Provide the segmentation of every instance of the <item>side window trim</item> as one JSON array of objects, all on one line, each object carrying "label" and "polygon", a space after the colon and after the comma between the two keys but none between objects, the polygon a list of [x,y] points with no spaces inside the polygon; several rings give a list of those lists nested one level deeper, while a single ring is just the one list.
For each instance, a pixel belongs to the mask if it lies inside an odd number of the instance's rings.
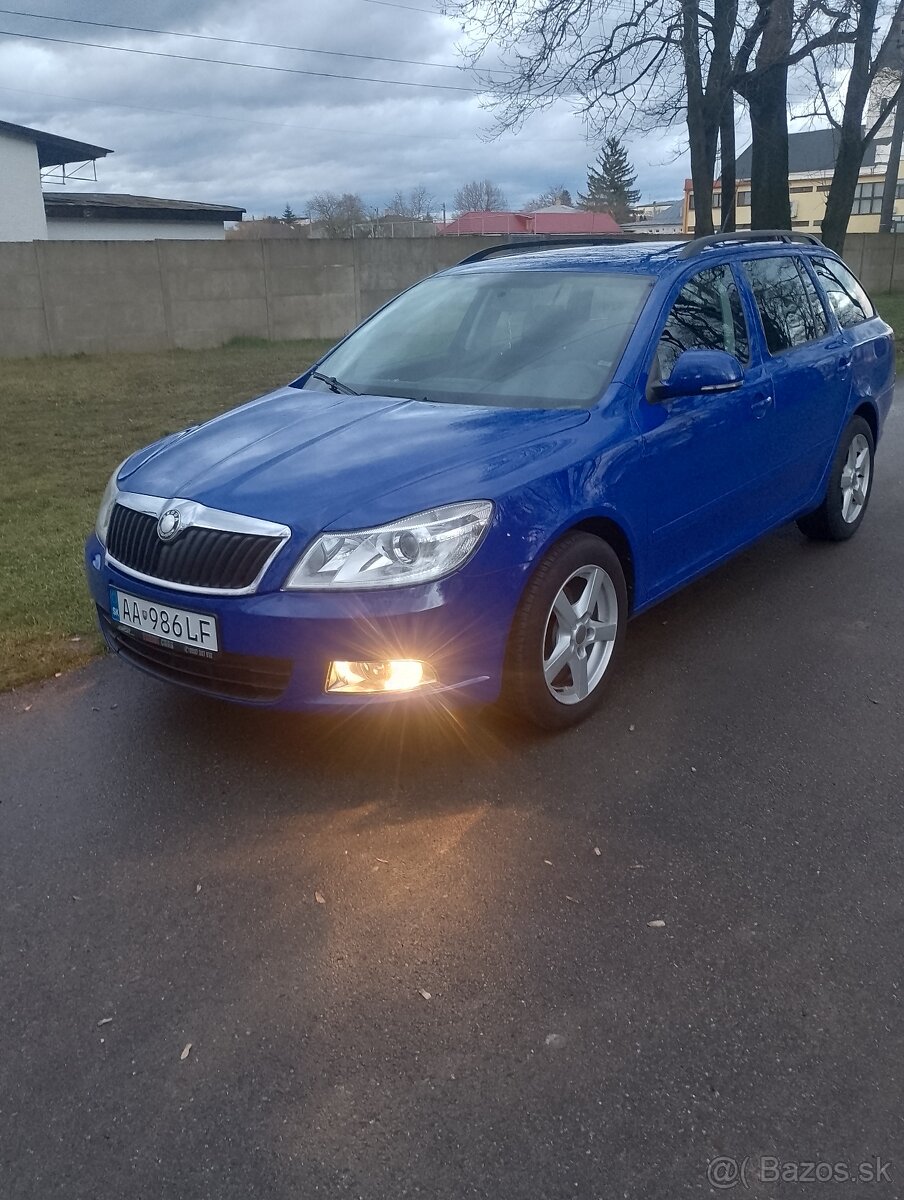
[{"label": "side window trim", "polygon": [[[796,255],[800,270],[803,270],[814,288],[826,320],[827,330],[823,337],[834,336],[841,327],[838,321],[823,287],[820,282],[809,255]],[[815,343],[808,341],[807,345]],[[815,339],[819,341],[824,339]]]}]

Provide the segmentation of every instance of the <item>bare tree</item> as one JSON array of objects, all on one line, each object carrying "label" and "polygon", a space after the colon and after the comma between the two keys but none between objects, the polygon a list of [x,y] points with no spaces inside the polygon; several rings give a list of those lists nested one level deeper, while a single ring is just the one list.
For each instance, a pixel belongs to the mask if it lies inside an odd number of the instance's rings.
[{"label": "bare tree", "polygon": [[[842,251],[865,149],[902,97],[901,48],[904,31],[904,0],[899,0],[883,38],[877,32],[878,0],[858,0],[852,57],[841,120],[837,119],[825,86],[825,76],[838,67],[838,55],[830,55],[826,63],[813,54],[811,62],[820,103],[815,111],[828,118],[836,130],[836,161],[821,228],[823,241],[835,250]],[[862,123],[864,109],[871,89],[889,62],[897,67],[896,76],[881,98],[872,124],[864,129]],[[893,175],[897,180],[898,162],[894,162]]]},{"label": "bare tree", "polygon": [[455,193],[453,202],[456,213],[490,211],[504,211],[508,205],[507,200],[499,185],[488,179],[470,181],[461,186]]},{"label": "bare tree", "polygon": [[313,195],[308,203],[308,212],[311,220],[319,223],[327,236],[336,238],[353,237],[355,225],[367,221],[367,212],[364,203],[359,195],[351,193],[340,194],[335,192],[325,191]]},{"label": "bare tree", "polygon": [[573,200],[570,192],[564,184],[557,184],[549,187],[543,192],[524,206],[524,211],[528,212],[557,205],[573,207]]},{"label": "bare tree", "polygon": [[387,205],[383,215],[393,215],[412,220],[429,220],[432,210],[435,206],[435,198],[424,185],[418,185],[405,192],[397,189]]}]

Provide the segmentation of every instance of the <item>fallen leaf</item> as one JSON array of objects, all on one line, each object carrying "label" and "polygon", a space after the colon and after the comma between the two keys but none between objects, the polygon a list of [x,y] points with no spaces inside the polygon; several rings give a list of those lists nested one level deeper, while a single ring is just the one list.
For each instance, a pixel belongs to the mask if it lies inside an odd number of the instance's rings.
[{"label": "fallen leaf", "polygon": [[103,1018],[97,1022],[98,1027],[106,1025],[112,1022],[114,1018],[111,1016]]},{"label": "fallen leaf", "polygon": [[595,846],[593,851],[596,856],[601,856],[601,849],[597,846]]},{"label": "fallen leaf", "polygon": [[566,900],[577,905],[579,901],[566,893],[565,898]]},{"label": "fallen leaf", "polygon": [[630,723],[629,728],[629,732],[634,732],[635,730],[635,725]]},{"label": "fallen leaf", "polygon": [[180,1060],[183,1061],[187,1059],[191,1051],[192,1047],[192,1043],[188,1042],[185,1046],[180,1055]]},{"label": "fallen leaf", "polygon": [[376,858],[375,861],[379,863],[386,864],[390,863],[388,862],[390,861],[383,858]]},{"label": "fallen leaf", "polygon": [[31,704],[24,706],[23,712],[30,712],[33,706]]},{"label": "fallen leaf", "polygon": [[315,901],[319,904],[326,904],[325,898],[321,892],[315,890]]},{"label": "fallen leaf", "polygon": [[80,901],[81,897],[73,894],[71,897],[72,900],[77,902]]},{"label": "fallen leaf", "polygon": [[60,678],[62,674],[62,672],[56,672],[54,676],[54,678]]},{"label": "fallen leaf", "polygon": [[553,864],[551,860],[545,859],[543,860],[546,865],[553,866]]},{"label": "fallen leaf", "polygon": [[658,919],[647,922],[648,927],[653,928],[664,928],[666,924],[665,920]]},{"label": "fallen leaf", "polygon": [[643,869],[643,864],[637,863],[632,864],[630,868],[631,870]]},{"label": "fallen leaf", "polygon": [[422,988],[419,988],[418,991],[424,1000],[430,1001],[432,997],[430,992]]},{"label": "fallen leaf", "polygon": [[195,895],[201,892],[202,888],[201,882],[196,885],[195,891]]},{"label": "fallen leaf", "polygon": [[79,636],[74,636],[69,639],[69,641],[73,643],[77,643],[81,641],[81,637]]},{"label": "fallen leaf", "polygon": [[879,701],[870,696],[868,698],[871,704],[878,705]]},{"label": "fallen leaf", "polygon": [[696,773],[697,772],[697,768],[693,766],[692,765],[690,769],[692,773]]}]

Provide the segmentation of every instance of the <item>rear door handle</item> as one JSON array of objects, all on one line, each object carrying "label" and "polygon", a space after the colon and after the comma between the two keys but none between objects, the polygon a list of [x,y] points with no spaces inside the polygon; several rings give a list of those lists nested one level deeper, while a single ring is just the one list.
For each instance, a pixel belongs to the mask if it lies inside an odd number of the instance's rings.
[{"label": "rear door handle", "polygon": [[767,393],[757,393],[754,398],[751,404],[751,410],[758,419],[763,417],[773,402],[772,394]]}]

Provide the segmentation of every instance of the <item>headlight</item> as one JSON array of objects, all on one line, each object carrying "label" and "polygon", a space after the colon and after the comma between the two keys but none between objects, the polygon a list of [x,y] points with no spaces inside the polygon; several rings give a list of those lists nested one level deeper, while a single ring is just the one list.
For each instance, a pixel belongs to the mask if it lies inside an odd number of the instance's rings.
[{"label": "headlight", "polygon": [[358,589],[409,585],[434,580],[461,566],[476,550],[487,528],[493,512],[492,501],[479,501],[450,504],[413,515],[384,526],[364,530],[321,534],[307,550],[288,578],[285,588],[310,590],[337,589]]},{"label": "headlight", "polygon": [[119,491],[117,484],[117,477],[122,464],[120,464],[112,474],[107,484],[101,500],[95,527],[97,536],[101,543],[105,546],[111,516]]}]

